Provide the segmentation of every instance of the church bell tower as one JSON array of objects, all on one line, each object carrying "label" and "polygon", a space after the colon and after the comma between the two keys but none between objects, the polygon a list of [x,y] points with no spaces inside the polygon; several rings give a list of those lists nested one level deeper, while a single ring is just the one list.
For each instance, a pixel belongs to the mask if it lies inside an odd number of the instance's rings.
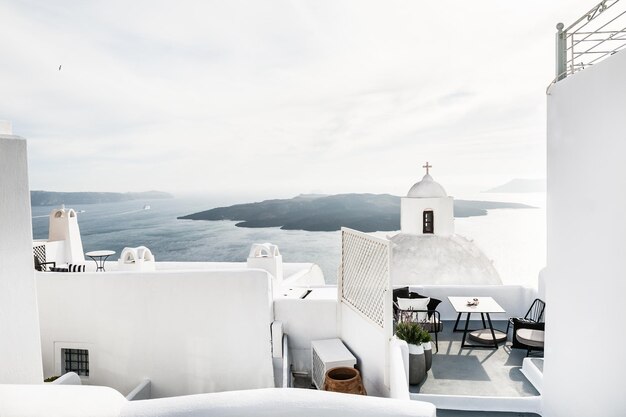
[{"label": "church bell tower", "polygon": [[403,197],[401,201],[401,233],[417,235],[428,235],[449,236],[454,234],[454,218],[453,197],[449,197],[444,189],[439,183],[435,182],[429,172],[432,167],[427,161],[424,166],[426,173],[421,181],[414,184],[409,191],[406,197]]}]

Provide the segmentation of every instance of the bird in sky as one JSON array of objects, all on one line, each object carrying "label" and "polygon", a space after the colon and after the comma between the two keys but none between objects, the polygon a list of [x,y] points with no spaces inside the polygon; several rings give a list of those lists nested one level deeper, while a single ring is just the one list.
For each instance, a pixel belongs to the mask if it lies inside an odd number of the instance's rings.
[{"label": "bird in sky", "polygon": [[59,65],[58,70],[60,71],[62,67],[62,65]]}]

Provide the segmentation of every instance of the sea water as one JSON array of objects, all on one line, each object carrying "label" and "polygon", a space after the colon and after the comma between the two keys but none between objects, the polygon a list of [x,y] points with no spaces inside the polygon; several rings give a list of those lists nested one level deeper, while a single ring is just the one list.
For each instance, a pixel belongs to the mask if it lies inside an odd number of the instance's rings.
[{"label": "sea water", "polygon": [[[315,232],[269,228],[246,228],[236,227],[236,221],[208,221],[178,220],[177,217],[231,203],[217,199],[195,198],[175,198],[164,200],[137,200],[114,203],[72,205],[77,212],[84,250],[114,250],[118,255],[124,247],[146,246],[152,251],[158,261],[208,261],[245,262],[251,245],[255,243],[271,242],[278,245],[285,262],[312,262],[318,264],[323,271],[327,283],[336,283],[341,249],[340,232]],[[464,199],[517,202],[529,204],[537,208],[527,209],[504,209],[490,210],[486,216],[481,216],[455,219],[456,232],[474,241],[494,263],[504,283],[536,286],[538,273],[545,265],[546,238],[545,219],[545,194],[482,194],[474,196],[463,196]],[[34,239],[46,239],[48,234],[48,215],[54,207],[41,206],[32,208]],[[381,236],[391,235],[395,232],[379,232]],[[143,209],[148,204],[150,209]]]}]

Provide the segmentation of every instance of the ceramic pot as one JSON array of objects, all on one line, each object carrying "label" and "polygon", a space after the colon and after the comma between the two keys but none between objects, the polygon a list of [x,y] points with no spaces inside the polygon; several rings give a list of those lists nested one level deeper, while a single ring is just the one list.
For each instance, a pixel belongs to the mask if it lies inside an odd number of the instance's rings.
[{"label": "ceramic pot", "polygon": [[425,362],[425,369],[427,373],[431,368],[432,366],[432,346],[431,342],[426,342],[421,344],[424,350]]},{"label": "ceramic pot", "polygon": [[421,345],[417,345],[409,344],[409,384],[413,385],[421,383],[425,379],[426,375],[426,368],[424,350]]},{"label": "ceramic pot", "polygon": [[324,390],[329,391],[346,393],[363,395],[367,395],[360,373],[357,369],[348,367],[335,367],[326,372],[323,388]]}]

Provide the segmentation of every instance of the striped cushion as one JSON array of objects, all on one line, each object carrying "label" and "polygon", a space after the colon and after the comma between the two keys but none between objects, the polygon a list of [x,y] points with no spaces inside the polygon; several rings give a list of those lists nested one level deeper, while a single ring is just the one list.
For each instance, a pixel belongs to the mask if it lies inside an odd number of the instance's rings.
[{"label": "striped cushion", "polygon": [[68,272],[85,272],[85,265],[83,264],[69,264],[68,267]]}]

